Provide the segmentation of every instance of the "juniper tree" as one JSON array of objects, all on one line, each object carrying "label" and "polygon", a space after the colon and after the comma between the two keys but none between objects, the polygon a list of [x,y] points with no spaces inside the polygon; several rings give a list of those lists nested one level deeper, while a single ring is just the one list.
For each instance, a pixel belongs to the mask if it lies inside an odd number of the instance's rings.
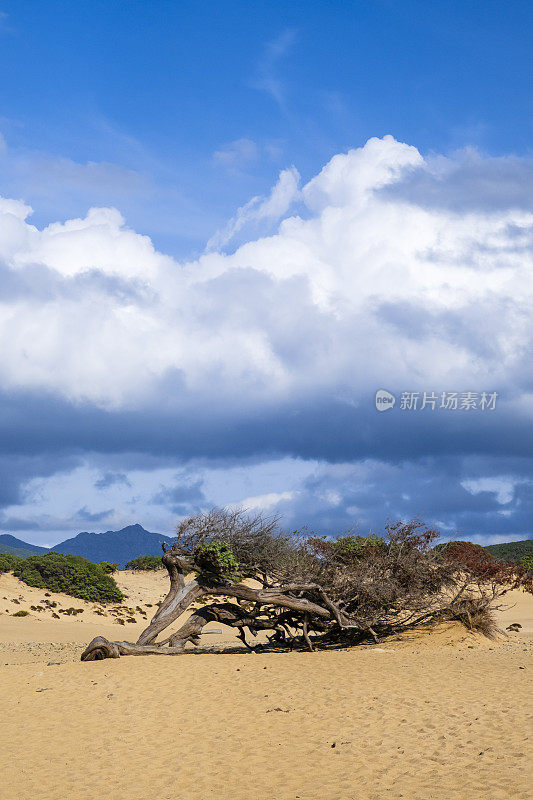
[{"label": "juniper tree", "polygon": [[[82,655],[82,660],[145,654],[182,654],[189,642],[197,645],[206,623],[214,621],[236,628],[246,647],[252,647],[247,638],[264,630],[271,647],[291,649],[302,646],[311,649],[326,645],[346,646],[422,626],[432,626],[443,620],[456,619],[491,634],[493,624],[490,612],[498,597],[509,588],[522,587],[533,591],[533,576],[514,562],[497,562],[485,551],[465,541],[440,550],[433,547],[439,534],[417,521],[387,525],[383,535],[363,537],[351,534],[335,539],[312,536],[305,530],[285,533],[279,529],[278,519],[244,511],[214,510],[185,519],[178,526],[176,539],[171,546],[163,545],[162,563],[169,574],[170,590],[137,642],[111,642],[100,636],[92,641]],[[169,633],[168,628],[189,609],[190,615],[178,629]]]}]

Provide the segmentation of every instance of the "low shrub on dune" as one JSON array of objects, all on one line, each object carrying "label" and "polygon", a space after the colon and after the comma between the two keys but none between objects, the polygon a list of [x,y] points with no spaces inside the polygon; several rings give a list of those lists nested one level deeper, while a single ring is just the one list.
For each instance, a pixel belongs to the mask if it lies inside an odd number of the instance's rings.
[{"label": "low shrub on dune", "polygon": [[115,573],[118,569],[118,564],[107,561],[103,560],[105,561],[98,562],[97,566],[101,568],[103,572],[107,574],[111,574]]},{"label": "low shrub on dune", "polygon": [[128,569],[138,571],[146,571],[163,569],[163,565],[161,557],[155,556],[141,556],[131,560],[127,563],[125,568]]},{"label": "low shrub on dune", "polygon": [[101,567],[80,556],[66,555],[52,552],[44,555],[31,556],[25,559],[19,559],[19,563],[13,569],[15,575],[27,585],[56,592],[60,592],[92,602],[114,602],[121,601],[124,597],[113,578],[104,572]]}]

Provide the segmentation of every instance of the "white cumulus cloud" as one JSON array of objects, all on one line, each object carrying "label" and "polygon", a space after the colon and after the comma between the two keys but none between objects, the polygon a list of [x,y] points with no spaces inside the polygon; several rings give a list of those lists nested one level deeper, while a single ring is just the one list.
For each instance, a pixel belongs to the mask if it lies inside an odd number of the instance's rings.
[{"label": "white cumulus cloud", "polygon": [[[530,380],[533,214],[519,206],[462,208],[458,211],[416,198],[412,178],[435,169],[416,149],[387,136],[335,157],[300,190],[296,169],[284,170],[270,195],[244,206],[217,241],[217,248],[186,264],[156,251],[150,239],[130,229],[116,208],[92,208],[85,217],[38,228],[31,224],[31,209],[16,199],[0,201],[0,379],[5,390],[44,391],[77,403],[88,402],[103,408],[133,408],[163,405],[200,409],[216,388],[217,405],[240,413],[247,408],[267,407],[289,397],[346,396],[352,402],[386,382],[387,387],[461,389],[507,387],[528,408]],[[276,233],[246,242],[230,255],[220,252],[221,245],[251,220],[282,218]],[[289,211],[297,199],[299,214]]]}]

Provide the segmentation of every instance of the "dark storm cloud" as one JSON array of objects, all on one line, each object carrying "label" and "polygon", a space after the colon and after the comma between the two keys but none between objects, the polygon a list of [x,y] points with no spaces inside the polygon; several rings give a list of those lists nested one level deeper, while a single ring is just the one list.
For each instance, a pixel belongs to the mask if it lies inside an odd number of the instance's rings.
[{"label": "dark storm cloud", "polygon": [[151,498],[150,502],[156,505],[162,505],[166,507],[174,514],[178,516],[190,515],[199,511],[208,505],[206,497],[203,490],[203,482],[200,478],[196,480],[188,479],[186,475],[182,474],[176,476],[174,485],[168,486],[162,486],[158,492]]},{"label": "dark storm cloud", "polygon": [[[533,433],[525,411],[502,398],[494,411],[400,410],[398,406],[384,413],[376,412],[373,395],[362,397],[355,406],[329,396],[304,402],[299,398],[292,404],[241,413],[224,410],[217,414],[206,397],[204,407],[185,402],[175,412],[158,410],[108,412],[88,406],[75,406],[56,399],[18,395],[17,399],[4,395],[0,400],[0,438],[3,454],[21,457],[39,457],[33,470],[29,461],[20,461],[20,470],[55,472],[56,468],[50,454],[57,453],[57,470],[63,463],[74,464],[86,451],[106,454],[139,453],[149,456],[174,457],[184,460],[196,458],[272,457],[282,455],[335,462],[371,457],[396,461],[434,455],[482,454],[496,456],[530,455],[533,447]],[[469,387],[449,387],[450,391],[465,390]],[[501,388],[488,386],[487,392]]]},{"label": "dark storm cloud", "polygon": [[[426,457],[417,462],[405,462],[394,465],[386,462],[370,461],[339,467],[325,467],[305,481],[296,499],[278,504],[277,511],[288,516],[296,526],[306,524],[322,534],[338,534],[355,527],[362,535],[371,530],[380,531],[388,521],[405,520],[417,517],[440,531],[443,538],[465,538],[490,542],[490,537],[518,539],[531,537],[531,521],[533,510],[533,469],[528,459],[509,459],[493,460],[450,457],[443,459]],[[491,468],[506,477],[502,483],[510,489],[499,494],[496,488],[492,490],[475,488],[475,482],[490,477]],[[473,483],[475,491],[466,488]]]},{"label": "dark storm cloud", "polygon": [[169,486],[162,486],[160,490],[151,498],[151,503],[168,506],[175,513],[188,513],[181,510],[183,509],[200,509],[205,503],[206,499],[202,488],[203,480],[188,481],[185,476],[176,476],[176,484]]},{"label": "dark storm cloud", "polygon": [[113,513],[113,509],[109,509],[101,512],[90,512],[88,508],[85,506],[75,511],[75,516],[84,521],[85,522],[100,522],[110,517]]},{"label": "dark storm cloud", "polygon": [[[21,485],[36,475],[50,475],[78,465],[83,452],[122,466],[105,471],[96,484],[98,488],[127,483],[127,468],[147,468],[198,459],[220,465],[238,463],[247,458],[262,460],[281,455],[317,460],[324,465],[318,476],[308,479],[293,500],[282,502],[278,508],[287,520],[307,524],[323,533],[338,533],[358,522],[362,530],[370,528],[381,529],[386,519],[420,517],[446,531],[455,528],[451,535],[525,538],[531,534],[531,485],[518,480],[531,481],[533,469],[529,458],[533,448],[531,425],[510,405],[502,404],[493,411],[401,411],[398,407],[383,413],[376,412],[373,396],[357,407],[327,397],[320,403],[296,404],[257,415],[209,417],[200,409],[180,414],[105,412],[19,396],[16,406],[7,402],[0,426],[5,453],[11,449],[15,457],[4,459],[3,506],[21,500]],[[192,513],[207,504],[200,480],[187,478],[185,470],[172,485],[163,486],[149,502],[162,505],[178,516]],[[507,475],[517,482],[512,503],[501,505],[493,491],[469,492],[460,481]],[[94,514],[82,508],[76,517],[96,522],[110,514],[111,510]],[[25,530],[25,520],[3,520],[2,529]],[[365,464],[363,471],[343,472],[345,463]],[[323,498],[328,491],[340,494],[336,506]],[[69,450],[70,455],[51,456]]]},{"label": "dark storm cloud", "polygon": [[128,487],[132,485],[125,473],[121,472],[116,472],[108,471],[103,474],[101,478],[97,479],[94,484],[95,488],[100,489],[104,489],[116,485],[122,485]]},{"label": "dark storm cloud", "polygon": [[78,456],[60,451],[52,452],[46,450],[27,452],[18,452],[14,453],[4,446],[2,441],[0,460],[0,508],[24,502],[26,498],[23,489],[24,484],[34,478],[46,478],[58,473],[70,471],[80,464],[81,460]]}]

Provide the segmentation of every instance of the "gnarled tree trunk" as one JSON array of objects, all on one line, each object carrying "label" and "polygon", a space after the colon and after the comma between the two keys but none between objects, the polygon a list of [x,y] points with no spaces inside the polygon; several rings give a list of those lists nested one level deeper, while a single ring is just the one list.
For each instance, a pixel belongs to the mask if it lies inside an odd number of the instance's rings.
[{"label": "gnarled tree trunk", "polygon": [[[180,522],[177,541],[170,549],[164,544],[162,560],[170,577],[169,593],[136,643],[112,642],[97,636],[82,653],[82,660],[116,658],[122,655],[182,654],[188,643],[198,644],[207,624],[213,620],[237,629],[242,642],[249,647],[245,634],[266,631],[271,644],[291,648],[298,644],[311,650],[320,643],[347,645],[422,626],[434,625],[444,620],[458,620],[489,635],[495,628],[489,612],[495,600],[508,588],[520,586],[533,593],[533,578],[523,568],[511,563],[500,565],[474,544],[456,543],[441,555],[429,546],[439,535],[416,521],[387,526],[387,540],[380,537],[343,537],[336,542],[314,537],[300,544],[297,537],[275,536],[274,523],[259,517],[247,518],[243,512],[212,511]],[[249,586],[230,577],[239,573],[256,578],[257,586]],[[189,608],[191,616],[174,632],[166,630]],[[206,605],[199,609],[190,607],[205,597]],[[192,573],[198,576],[187,582],[185,576]]]},{"label": "gnarled tree trunk", "polygon": [[[240,638],[249,647],[244,632],[246,628],[254,635],[260,630],[271,630],[273,640],[293,644],[297,636],[290,630],[303,626],[303,641],[312,649],[308,632],[314,619],[348,628],[359,628],[356,622],[345,617],[318,584],[300,583],[253,588],[242,583],[236,583],[208,573],[186,583],[184,576],[199,567],[174,547],[165,552],[162,560],[169,573],[170,589],[165,599],[136,643],[119,641],[111,643],[103,637],[93,639],[80,657],[84,661],[132,655],[163,654],[173,655],[183,653],[188,642],[198,644],[203,628],[208,622],[216,621],[239,629]],[[157,641],[158,636],[203,595],[237,599],[237,603],[212,603],[194,612],[180,628],[165,640]],[[306,592],[323,599],[323,606],[305,597]]]}]

